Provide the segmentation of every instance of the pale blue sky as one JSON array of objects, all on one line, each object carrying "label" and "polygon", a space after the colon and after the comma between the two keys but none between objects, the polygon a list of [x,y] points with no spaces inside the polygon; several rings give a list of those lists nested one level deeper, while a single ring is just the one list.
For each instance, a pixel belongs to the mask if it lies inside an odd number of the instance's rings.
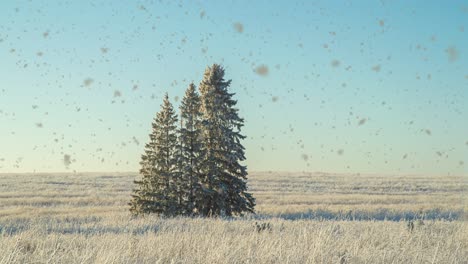
[{"label": "pale blue sky", "polygon": [[[0,7],[0,172],[41,171],[66,171],[63,155],[70,155],[73,161],[68,170],[85,171],[136,171],[155,114],[159,109],[163,93],[168,90],[174,105],[192,80],[198,85],[205,67],[213,63],[223,63],[237,98],[241,115],[247,120],[244,129],[248,170],[276,170],[383,173],[467,174],[468,134],[468,3],[461,1],[185,1],[178,2],[140,1],[1,1]],[[260,64],[268,67],[268,75],[257,74],[255,70]],[[242,33],[235,28],[236,22],[243,26]]]}]

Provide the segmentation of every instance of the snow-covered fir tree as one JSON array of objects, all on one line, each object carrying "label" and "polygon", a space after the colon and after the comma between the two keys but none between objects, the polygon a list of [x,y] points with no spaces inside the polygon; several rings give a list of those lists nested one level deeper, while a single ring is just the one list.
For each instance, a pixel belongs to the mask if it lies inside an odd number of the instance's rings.
[{"label": "snow-covered fir tree", "polygon": [[152,125],[153,129],[150,135],[150,141],[145,146],[145,151],[140,162],[142,179],[134,182],[138,186],[134,191],[130,205],[130,211],[135,214],[154,213],[167,216],[183,215],[218,216],[241,215],[246,212],[254,212],[255,200],[251,194],[247,192],[247,168],[240,163],[245,160],[244,149],[241,142],[245,137],[241,132],[244,121],[238,114],[237,101],[232,98],[235,94],[228,91],[231,81],[224,81],[224,69],[219,65],[215,64],[206,69],[203,79],[199,86],[200,96],[197,92],[194,83],[190,84],[180,106],[181,115],[180,124],[169,99],[167,93]]},{"label": "snow-covered fir tree", "polygon": [[179,131],[179,142],[181,148],[179,160],[180,164],[181,179],[183,179],[183,188],[185,191],[186,198],[185,205],[186,215],[195,215],[199,214],[199,206],[203,201],[203,197],[200,183],[201,181],[200,167],[203,156],[203,146],[201,140],[201,122],[200,99],[195,86],[192,82],[187,89],[181,103],[180,108],[181,128]]},{"label": "snow-covered fir tree", "polygon": [[202,178],[203,202],[200,206],[202,214],[209,216],[222,216],[241,215],[245,212],[254,212],[255,200],[251,194],[247,192],[247,167],[239,163],[245,160],[244,148],[240,141],[246,137],[240,133],[244,121],[238,114],[237,101],[232,98],[235,94],[228,91],[231,81],[224,81],[224,70],[220,65],[214,64],[205,70],[204,77],[199,86],[201,97],[202,125],[202,143],[205,150],[202,165]]},{"label": "snow-covered fir tree", "polygon": [[176,215],[178,210],[177,189],[176,183],[178,182],[176,153],[177,149],[177,116],[166,92],[160,112],[158,112],[152,124],[152,132],[150,135],[150,141],[145,145],[145,149],[140,162],[141,167],[140,172],[142,179],[134,183],[138,186],[134,191],[130,205],[130,211],[135,214],[154,213],[167,216]]}]

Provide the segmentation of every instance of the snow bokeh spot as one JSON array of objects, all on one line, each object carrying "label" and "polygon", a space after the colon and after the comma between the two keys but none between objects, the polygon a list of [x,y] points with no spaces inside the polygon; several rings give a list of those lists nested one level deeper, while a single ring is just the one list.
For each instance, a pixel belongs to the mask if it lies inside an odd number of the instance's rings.
[{"label": "snow bokeh spot", "polygon": [[264,77],[268,75],[269,74],[269,70],[267,66],[265,65],[261,65],[255,68],[255,73],[256,73],[261,76],[265,76]]},{"label": "snow bokeh spot", "polygon": [[87,87],[91,86],[91,84],[95,81],[91,78],[86,78],[83,82],[83,86]]},{"label": "snow bokeh spot", "polygon": [[335,68],[339,67],[341,63],[339,62],[341,61],[334,59],[336,60],[332,60],[331,65],[331,66]]},{"label": "snow bokeh spot", "polygon": [[72,162],[71,160],[71,156],[68,154],[64,154],[63,159],[63,164],[65,165],[66,169],[68,169]]},{"label": "snow bokeh spot", "polygon": [[242,24],[238,22],[237,22],[233,24],[233,26],[236,32],[241,33],[243,33],[244,29],[244,28],[243,24]]},{"label": "snow bokeh spot", "polygon": [[449,61],[451,62],[455,62],[459,57],[459,52],[456,47],[452,46],[450,46],[445,50]]}]

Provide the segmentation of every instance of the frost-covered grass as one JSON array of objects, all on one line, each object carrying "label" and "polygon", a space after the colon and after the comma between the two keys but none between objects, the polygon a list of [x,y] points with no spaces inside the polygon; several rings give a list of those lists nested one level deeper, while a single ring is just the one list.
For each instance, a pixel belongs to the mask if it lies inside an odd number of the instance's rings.
[{"label": "frost-covered grass", "polygon": [[[374,175],[341,175],[290,173],[251,173],[249,185],[258,202],[258,215],[234,219],[161,219],[156,217],[132,218],[126,210],[134,175],[121,173],[95,174],[58,174],[22,175],[0,174],[0,263],[208,263],[468,263],[468,222],[464,221],[467,210],[467,181],[459,177],[384,176]],[[258,232],[255,223],[269,223],[271,228]],[[414,223],[414,229],[409,231],[407,219],[425,219]]]},{"label": "frost-covered grass", "polygon": [[133,219],[119,216],[103,218],[46,218],[28,219],[6,223],[11,227],[17,226],[19,230],[10,230],[11,236],[5,231],[0,240],[0,263],[245,263],[465,263],[468,258],[468,226],[466,222],[427,221],[422,225],[417,224],[411,233],[404,222],[384,221],[327,221],[305,220],[289,221],[281,219],[269,219],[271,229],[257,232],[254,226],[255,220],[183,219],[173,219],[165,220],[152,217],[144,219]]}]

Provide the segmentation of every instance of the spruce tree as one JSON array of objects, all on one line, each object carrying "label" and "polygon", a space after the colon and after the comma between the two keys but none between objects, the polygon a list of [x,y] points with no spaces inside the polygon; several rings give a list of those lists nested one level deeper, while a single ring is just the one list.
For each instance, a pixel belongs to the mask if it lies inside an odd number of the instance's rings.
[{"label": "spruce tree", "polygon": [[181,180],[183,179],[183,186],[186,191],[186,205],[185,203],[186,214],[191,215],[199,214],[199,206],[202,202],[203,198],[201,190],[201,176],[200,172],[201,160],[203,156],[203,148],[201,140],[201,123],[200,102],[200,98],[193,83],[191,83],[187,89],[181,103],[180,109],[181,127],[179,134],[179,138],[181,149],[179,161],[180,161]]},{"label": "spruce tree", "polygon": [[176,156],[177,146],[177,137],[176,133],[177,123],[177,117],[166,92],[160,112],[158,112],[152,124],[152,132],[150,135],[150,141],[145,145],[145,149],[140,162],[141,167],[140,172],[142,179],[134,183],[138,186],[134,191],[130,205],[130,211],[135,214],[150,213],[155,213],[168,216],[177,214],[177,189],[176,182],[178,181]]},{"label": "spruce tree", "polygon": [[202,132],[203,146],[205,150],[203,155],[202,170],[203,175],[202,179],[203,203],[200,208],[203,215],[214,216],[224,216],[241,215],[245,212],[254,212],[255,200],[251,194],[247,192],[247,168],[239,163],[245,160],[244,149],[240,141],[246,137],[240,133],[244,120],[238,116],[238,108],[234,108],[238,102],[232,98],[235,94],[228,91],[231,81],[224,81],[224,70],[220,65],[214,64],[205,70],[204,77],[199,87],[201,98],[202,124]]}]

